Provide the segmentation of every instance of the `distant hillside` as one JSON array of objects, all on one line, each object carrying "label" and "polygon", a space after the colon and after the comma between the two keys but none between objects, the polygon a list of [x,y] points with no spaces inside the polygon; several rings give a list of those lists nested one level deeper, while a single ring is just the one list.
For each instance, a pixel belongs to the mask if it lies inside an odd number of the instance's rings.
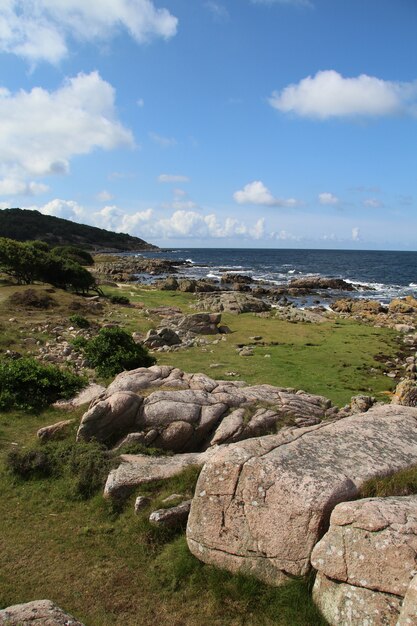
[{"label": "distant hillside", "polygon": [[37,211],[14,208],[0,210],[0,237],[7,237],[20,241],[41,240],[53,245],[77,245],[90,251],[106,251],[113,252],[151,250],[157,250],[157,246],[150,244],[139,238],[123,233],[117,233],[95,227],[76,223],[65,219],[44,215]]}]

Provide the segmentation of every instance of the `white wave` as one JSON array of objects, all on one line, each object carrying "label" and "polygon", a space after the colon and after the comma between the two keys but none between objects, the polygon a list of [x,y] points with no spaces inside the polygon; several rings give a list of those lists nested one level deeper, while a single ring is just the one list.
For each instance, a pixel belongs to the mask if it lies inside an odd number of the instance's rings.
[{"label": "white wave", "polygon": [[417,288],[417,283],[414,283],[412,282],[408,285],[410,286],[408,287]]},{"label": "white wave", "polygon": [[195,263],[192,259],[189,258],[184,260],[187,262],[193,264]]},{"label": "white wave", "polygon": [[206,274],[207,279],[208,278],[212,278],[218,280],[220,280],[221,276],[213,273],[210,273]]}]

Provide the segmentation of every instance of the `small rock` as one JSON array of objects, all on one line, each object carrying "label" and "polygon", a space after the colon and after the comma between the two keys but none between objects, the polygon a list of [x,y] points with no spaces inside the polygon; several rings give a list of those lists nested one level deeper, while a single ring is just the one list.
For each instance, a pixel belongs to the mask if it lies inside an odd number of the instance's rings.
[{"label": "small rock", "polygon": [[174,507],[166,509],[160,509],[151,513],[149,520],[153,524],[166,527],[175,527],[184,525],[187,521],[191,506],[191,500],[187,500]]},{"label": "small rock", "polygon": [[134,505],[135,514],[137,514],[147,507],[150,502],[150,498],[143,496],[138,496],[135,501],[135,507]]}]

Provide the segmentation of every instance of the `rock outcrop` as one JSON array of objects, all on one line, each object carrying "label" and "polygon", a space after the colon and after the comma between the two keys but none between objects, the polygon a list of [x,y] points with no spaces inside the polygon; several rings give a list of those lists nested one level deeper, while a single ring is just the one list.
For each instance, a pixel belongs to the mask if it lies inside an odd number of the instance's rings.
[{"label": "rock outcrop", "polygon": [[217,312],[227,312],[235,314],[239,314],[249,312],[265,312],[271,310],[271,305],[264,300],[256,297],[252,295],[235,291],[228,291],[209,294],[202,294],[199,298],[196,308]]},{"label": "rock outcrop", "polygon": [[179,474],[188,467],[193,466],[202,467],[211,457],[215,452],[217,448],[211,448],[205,452],[199,453],[178,454],[173,456],[163,456],[157,457],[145,455],[121,455],[121,464],[115,469],[110,472],[104,490],[104,498],[117,499],[126,497],[138,486],[154,481],[167,479]]},{"label": "rock outcrop", "polygon": [[417,556],[417,496],[404,497],[372,498],[338,504],[331,515],[329,530],[314,548],[311,560],[313,567],[318,570],[313,596],[330,625],[389,624],[395,625],[400,612],[402,601],[416,572]]},{"label": "rock outcrop", "polygon": [[268,385],[245,386],[242,382],[216,381],[203,374],[188,374],[176,368],[165,366],[155,366],[124,372],[116,377],[105,393],[92,403],[82,419],[77,436],[78,441],[94,439],[109,444],[114,444],[133,432],[135,441],[175,452],[194,452],[202,450],[211,445],[232,442],[277,431],[282,426],[289,423],[300,426],[318,423],[325,417],[334,417],[338,411],[328,399],[300,391]]},{"label": "rock outcrop", "polygon": [[332,510],[338,503],[357,498],[360,486],[368,479],[409,467],[417,463],[417,409],[392,405],[387,405],[334,422],[298,429],[285,429],[275,435],[251,439],[222,448],[205,464],[198,481],[187,528],[188,544],[193,554],[202,560],[233,571],[245,571],[273,584],[281,584],[290,576],[304,575],[309,571],[311,552],[325,530]]},{"label": "rock outcrop", "polygon": [[49,600],[38,600],[22,604],[14,605],[0,611],[0,626],[83,626],[83,624],[71,616],[67,614]]}]

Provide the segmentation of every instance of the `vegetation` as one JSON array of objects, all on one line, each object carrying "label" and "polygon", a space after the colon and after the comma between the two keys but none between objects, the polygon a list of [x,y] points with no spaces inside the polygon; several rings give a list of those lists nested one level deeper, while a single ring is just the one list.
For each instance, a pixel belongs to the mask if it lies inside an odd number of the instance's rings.
[{"label": "vegetation", "polygon": [[95,279],[84,267],[67,256],[63,255],[57,255],[54,251],[50,251],[45,243],[36,241],[23,243],[7,238],[0,238],[0,271],[16,280],[18,284],[30,284],[36,281],[46,282],[63,289],[71,289],[78,292],[85,293],[96,287]]},{"label": "vegetation", "polygon": [[360,488],[360,497],[365,498],[372,497],[404,496],[417,494],[417,466],[404,470],[389,475],[369,480]]},{"label": "vegetation", "polygon": [[155,363],[156,359],[150,355],[148,351],[144,346],[135,343],[131,335],[122,329],[115,327],[102,329],[97,335],[87,342],[82,349],[91,364],[101,376],[106,377],[114,376],[124,370],[129,370],[141,367],[149,367]]},{"label": "vegetation", "polygon": [[0,236],[21,241],[31,241],[35,239],[44,241],[51,245],[70,246],[77,246],[89,250],[107,249],[109,251],[134,251],[158,249],[143,240],[124,233],[116,233],[102,229],[77,223],[64,219],[52,216],[44,215],[37,211],[14,208],[0,210]]},{"label": "vegetation", "polygon": [[[0,537],[0,607],[36,598],[48,597],[90,626],[149,626],[155,623],[166,626],[326,626],[311,601],[308,583],[295,580],[282,588],[272,588],[247,576],[236,576],[203,564],[190,554],[181,529],[165,530],[153,526],[147,521],[150,511],[160,507],[162,500],[173,493],[187,494],[193,491],[198,472],[193,467],[171,480],[142,486],[141,493],[151,498],[151,505],[137,516],[133,514],[133,498],[123,508],[111,506],[104,501],[96,485],[84,486],[81,477],[91,475],[84,454],[93,447],[94,465],[93,476],[103,483],[103,476],[113,462],[98,444],[74,443],[75,431],[66,440],[42,445],[33,443],[35,429],[62,418],[59,413],[50,411],[40,416],[0,415],[0,453],[3,457],[0,467],[0,514],[2,521]],[[9,454],[16,439],[20,443],[17,453]],[[20,474],[27,457],[29,469],[25,476]],[[34,452],[43,454],[34,465]]]},{"label": "vegetation", "polygon": [[125,305],[129,305],[130,304],[130,300],[128,297],[119,295],[114,295],[110,296],[110,302],[113,304]]},{"label": "vegetation", "polygon": [[85,329],[90,327],[90,323],[88,319],[78,314],[74,314],[69,317],[69,320],[71,323],[79,328]]},{"label": "vegetation", "polygon": [[[50,407],[37,414],[14,411],[0,413],[0,519],[0,607],[46,596],[90,626],[149,626],[155,623],[165,626],[324,626],[324,622],[311,602],[310,582],[294,580],[282,588],[271,588],[247,576],[236,576],[201,563],[189,553],[182,531],[156,528],[147,521],[151,510],[164,506],[162,500],[173,493],[192,494],[198,472],[194,467],[170,481],[144,485],[139,492],[152,500],[150,506],[138,515],[133,515],[134,496],[121,507],[108,504],[101,495],[106,473],[118,460],[96,443],[75,443],[75,429],[85,407],[70,412],[75,419],[73,431],[61,441],[41,444],[35,439],[38,428],[68,418]],[[158,363],[175,365],[187,371],[202,371],[216,378],[302,388],[328,397],[343,406],[355,393],[368,393],[382,400],[396,382],[383,375],[383,362],[396,357],[395,331],[338,319],[321,324],[293,324],[274,318],[246,314],[239,316],[224,314],[222,321],[232,329],[231,335],[207,337],[209,344],[173,353],[158,353]],[[0,285],[0,351],[9,348],[27,354],[26,337],[45,344],[59,333],[74,344],[87,345],[85,339],[66,332],[65,323],[78,326],[71,317],[75,311],[92,325],[118,323],[129,337],[132,331],[143,333],[164,320],[151,310],[166,304],[191,314],[195,295],[178,292],[162,292],[130,285],[123,288],[106,288],[106,294],[130,298],[131,308],[111,303],[109,296],[100,300],[101,307],[67,291],[54,290],[55,305],[45,308],[10,305],[10,295],[30,291],[25,286]],[[254,335],[261,335],[263,344],[254,346],[254,357],[240,358],[236,351],[237,344],[250,344]],[[128,444],[117,454],[145,452],[139,444]],[[29,287],[40,297],[48,295],[43,284]],[[416,481],[411,475],[399,481],[414,489]],[[379,487],[362,495],[381,495]],[[398,482],[398,478],[390,477],[380,480]],[[120,328],[106,328],[106,333]],[[146,453],[158,454],[153,448]],[[392,494],[392,485],[385,493]]]},{"label": "vegetation", "polygon": [[84,266],[94,266],[94,260],[91,254],[87,251],[75,246],[68,246],[57,246],[52,249],[53,254],[56,256],[69,259],[80,264]]},{"label": "vegetation", "polygon": [[70,371],[62,370],[56,366],[43,364],[32,358],[27,358],[5,359],[0,360],[0,410],[4,411],[17,410],[38,412],[60,398],[67,398],[85,386],[86,380]]}]

